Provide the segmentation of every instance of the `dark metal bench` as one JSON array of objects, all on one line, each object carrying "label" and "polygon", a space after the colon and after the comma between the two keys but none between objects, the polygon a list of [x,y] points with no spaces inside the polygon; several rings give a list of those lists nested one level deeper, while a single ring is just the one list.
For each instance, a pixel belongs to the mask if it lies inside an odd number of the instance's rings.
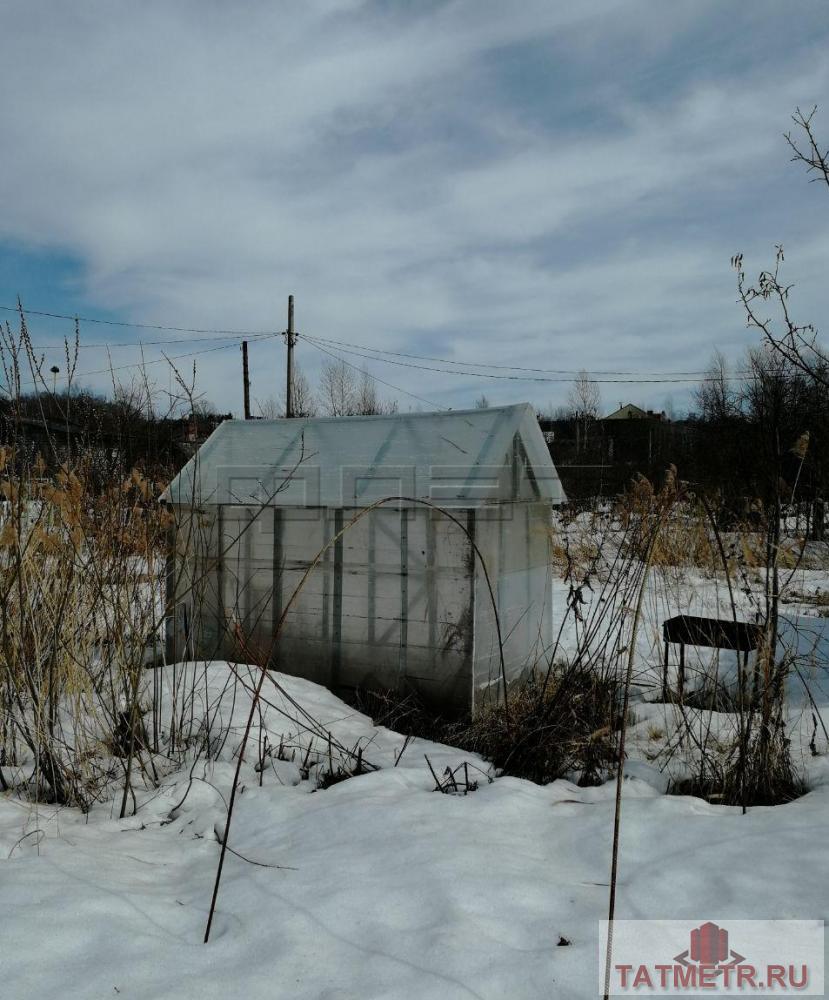
[{"label": "dark metal bench", "polygon": [[734,650],[743,653],[746,665],[749,651],[756,649],[761,643],[764,630],[762,625],[734,620],[685,615],[679,615],[664,621],[663,626],[664,654],[663,675],[663,701],[668,701],[668,665],[669,643],[675,643],[680,645],[680,655],[677,679],[677,691],[680,701],[684,695],[685,675],[685,645]]}]

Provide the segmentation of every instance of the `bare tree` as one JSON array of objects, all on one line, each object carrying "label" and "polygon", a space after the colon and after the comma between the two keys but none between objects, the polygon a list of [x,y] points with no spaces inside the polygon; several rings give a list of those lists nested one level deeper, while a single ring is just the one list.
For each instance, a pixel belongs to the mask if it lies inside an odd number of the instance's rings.
[{"label": "bare tree", "polygon": [[[292,408],[294,417],[312,417],[317,415],[317,403],[309,381],[295,360],[293,369],[292,388]],[[263,419],[278,419],[284,417],[286,412],[286,402],[284,393],[277,397],[272,395],[256,400],[257,415]]]},{"label": "bare tree", "polygon": [[600,392],[598,384],[590,378],[589,374],[586,370],[582,369],[575,380],[568,395],[568,405],[579,422],[582,428],[584,446],[587,444],[589,424],[598,418],[600,409]]},{"label": "bare tree", "polygon": [[[760,272],[756,284],[749,284],[742,267],[743,255],[738,253],[731,261],[738,275],[738,294],[746,315],[748,326],[758,329],[762,334],[767,344],[775,351],[794,369],[805,374],[824,389],[829,389],[829,356],[817,341],[817,330],[812,323],[798,324],[794,319],[790,308],[789,293],[793,286],[782,283],[780,272],[784,259],[782,246],[777,246],[774,268]],[[777,321],[759,313],[765,302],[773,302],[778,309],[779,317]]]},{"label": "bare tree", "polygon": [[[732,258],[732,265],[738,273],[738,293],[746,315],[748,326],[758,329],[772,349],[795,369],[805,374],[824,389],[829,389],[829,353],[818,343],[816,327],[810,323],[800,324],[794,319],[791,309],[789,295],[792,285],[784,283],[781,278],[781,268],[784,258],[782,246],[777,246],[774,267],[760,272],[755,284],[748,283],[743,267],[743,256],[740,252]],[[811,180],[822,181],[829,188],[829,150],[822,153],[811,122],[818,108],[815,106],[807,115],[797,108],[792,118],[796,128],[795,134],[786,133],[785,138],[793,153],[792,161],[805,165],[807,172],[816,174]],[[779,317],[776,321],[761,312],[767,302],[774,304]]]},{"label": "bare tree", "polygon": [[319,393],[321,405],[325,414],[329,416],[342,416],[354,414],[356,405],[358,388],[353,368],[343,361],[329,361],[324,364],[321,372]]},{"label": "bare tree", "polygon": [[317,401],[308,379],[295,360],[293,370],[292,393],[292,408],[295,417],[312,417],[317,415],[318,410]]},{"label": "bare tree", "polygon": [[475,408],[480,409],[486,409],[490,407],[490,401],[488,397],[484,394],[476,399],[474,404]]},{"label": "bare tree", "polygon": [[367,371],[362,370],[360,380],[356,395],[356,403],[354,411],[357,415],[375,415],[393,413],[397,411],[397,401],[383,399],[379,396],[376,382]]},{"label": "bare tree", "polygon": [[568,403],[577,417],[594,419],[598,418],[600,405],[600,392],[598,384],[590,378],[589,373],[583,368],[579,373],[568,395]]},{"label": "bare tree", "polygon": [[257,415],[262,419],[270,420],[281,418],[284,414],[284,407],[275,396],[271,395],[261,399],[256,399],[256,403]]},{"label": "bare tree", "polygon": [[805,164],[808,172],[817,172],[818,176],[812,180],[822,180],[829,186],[829,150],[822,153],[811,125],[812,120],[817,111],[816,104],[808,114],[804,114],[798,107],[792,117],[793,121],[803,134],[799,141],[793,137],[791,132],[785,133],[785,138],[793,153],[792,161]]},{"label": "bare tree", "polygon": [[708,422],[720,423],[735,415],[738,410],[737,394],[732,386],[727,360],[721,351],[715,350],[702,381],[694,393],[695,401],[701,417]]},{"label": "bare tree", "polygon": [[357,380],[356,369],[344,360],[327,362],[323,367],[321,374],[319,396],[323,410],[329,416],[374,415],[393,413],[397,411],[397,401],[383,399],[379,396],[375,381],[367,371],[363,370]]},{"label": "bare tree", "polygon": [[209,417],[217,415],[219,413],[218,409],[213,402],[202,396],[192,400],[191,412],[195,415],[201,417]]}]

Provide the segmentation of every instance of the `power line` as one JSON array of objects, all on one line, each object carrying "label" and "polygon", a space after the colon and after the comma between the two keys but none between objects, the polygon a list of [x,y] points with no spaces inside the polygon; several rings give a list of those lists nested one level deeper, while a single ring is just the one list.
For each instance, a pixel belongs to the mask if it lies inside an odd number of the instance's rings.
[{"label": "power line", "polygon": [[[73,380],[85,378],[93,375],[108,374],[128,369],[143,368],[150,365],[168,363],[173,361],[196,357],[206,354],[229,349],[236,346],[235,344],[226,344],[221,346],[170,356],[165,356],[161,358],[131,363],[94,370],[81,372],[75,372],[70,375]],[[63,381],[70,377],[69,373],[60,373],[59,377]],[[29,380],[23,384],[30,385],[38,384],[37,380]],[[275,338],[278,334],[272,334]]]},{"label": "power line", "polygon": [[[494,380],[547,383],[572,383],[573,377],[552,377],[533,375],[516,375],[487,373],[464,370],[449,370],[439,367],[423,365],[387,358],[371,356],[352,349],[341,347],[339,349],[350,355],[360,357],[366,360],[377,361],[402,367],[445,374],[459,375]],[[703,378],[698,377],[688,378],[649,378],[594,378],[590,375],[590,381],[605,384],[668,384],[691,383],[703,381],[719,381],[719,377]],[[304,335],[302,339],[321,349],[315,338]]]},{"label": "power line", "polygon": [[[185,343],[199,343],[226,340],[239,341],[243,339],[248,339],[254,342],[276,336],[276,333],[251,335],[237,334],[218,337],[186,337],[151,341],[141,340],[130,343],[107,342],[95,343],[79,343],[78,348],[82,350],[91,349],[133,349],[154,346],[164,346]],[[65,351],[66,340],[60,343],[32,345],[34,350],[43,352],[54,351]],[[74,344],[70,342],[70,350],[74,349]]]},{"label": "power line", "polygon": [[[374,381],[394,390],[426,404],[439,409],[447,410],[450,409],[386,381],[366,371],[365,374]],[[338,355],[305,337],[303,339],[316,349],[355,370],[361,373],[364,371]]]},{"label": "power line", "polygon": [[274,335],[276,331],[271,330],[261,331],[219,329],[188,327],[110,320],[95,318],[30,309],[23,307],[15,307],[0,305],[0,310],[10,312],[43,317],[66,320],[73,322],[95,324],[116,327],[136,329],[144,329],[173,332],[214,335],[230,338],[243,337],[254,338]]},{"label": "power line", "polygon": [[[146,365],[155,364],[161,364],[166,362],[185,359],[228,349],[237,346],[234,344],[227,344],[219,346],[200,350],[201,351],[191,352],[145,361],[130,363],[114,367],[79,373],[75,377],[85,377],[98,374],[108,374],[111,372],[123,370],[131,368],[142,368]],[[278,334],[273,334],[269,336],[275,337]]]},{"label": "power line", "polygon": [[[582,370],[537,368],[487,363],[392,351],[376,348],[368,345],[317,336],[305,335],[308,340],[312,339],[341,350],[346,348],[418,361],[429,361],[443,364],[501,371],[525,372],[535,375],[579,376]],[[260,339],[273,336],[277,331],[257,331],[202,328],[108,320],[23,308],[23,314],[117,327],[209,335],[204,339]],[[593,381],[598,380],[593,376],[643,376],[642,381],[661,379],[682,382],[697,380],[691,376],[705,376],[707,372],[699,370],[654,372],[595,370],[588,373]],[[169,340],[144,341],[133,344],[114,343],[82,344],[81,348],[133,348],[141,346],[157,346],[183,342],[193,342],[193,338],[180,338]],[[0,310],[17,313],[22,310],[18,307],[0,305]],[[37,350],[58,349],[64,345],[47,345]],[[483,377],[479,372],[458,372],[464,374]],[[569,377],[559,381],[573,381]]]},{"label": "power line", "polygon": [[[105,349],[140,348],[154,346],[163,346],[186,343],[199,343],[221,341],[239,341],[246,339],[256,342],[256,341],[276,336],[274,333],[264,334],[253,335],[237,334],[224,336],[186,337],[161,340],[139,340],[133,343],[104,342],[95,344],[79,343],[79,349]],[[38,350],[47,350],[64,349],[64,343],[59,344],[45,345],[34,348]]]},{"label": "power line", "polygon": [[[365,345],[305,334],[302,338],[320,350],[326,344],[346,353],[367,360],[438,373],[499,380],[555,384],[572,382],[583,370],[548,369],[474,362],[385,350]],[[260,340],[278,336],[279,332],[201,328],[110,320],[0,305],[0,310],[8,312],[123,328],[153,330],[203,335],[202,340],[222,339],[233,340],[249,339]],[[599,370],[587,373],[591,381],[603,384],[686,384],[698,382],[736,381],[753,377],[751,372],[739,371],[727,376],[712,376],[704,371],[644,372]],[[115,343],[81,344],[80,348],[117,349],[156,346],[195,341],[193,337],[173,339],[137,342],[133,344]],[[163,361],[137,363],[82,374],[98,374]],[[421,397],[372,376],[377,381],[421,401]],[[414,363],[428,361],[456,367],[449,369]],[[60,349],[64,345],[47,345],[36,350]],[[493,374],[489,372],[521,372],[527,375]],[[346,360],[327,351],[332,357],[347,364]],[[485,372],[468,370],[471,368],[489,369]],[[194,352],[178,358],[193,356],[201,352]],[[399,361],[392,358],[405,358],[409,361]]]},{"label": "power line", "polygon": [[[334,340],[314,335],[313,339],[342,348],[348,347],[383,355],[419,360],[424,360],[453,365],[464,365],[477,368],[526,372],[538,374],[571,375],[578,376],[585,369],[548,369],[458,360],[424,355],[419,355],[376,348],[366,345]],[[587,373],[591,376],[598,375],[633,376],[638,375],[657,376],[695,376],[708,374],[704,371],[698,370],[663,372],[651,372],[600,370],[594,369]]]}]

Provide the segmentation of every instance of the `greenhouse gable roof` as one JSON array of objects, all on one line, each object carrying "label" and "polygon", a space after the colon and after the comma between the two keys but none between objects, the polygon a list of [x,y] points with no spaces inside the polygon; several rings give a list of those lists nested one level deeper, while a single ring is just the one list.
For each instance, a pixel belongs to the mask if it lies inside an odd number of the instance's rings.
[{"label": "greenhouse gable roof", "polygon": [[222,504],[324,507],[365,507],[383,497],[397,497],[404,506],[408,500],[423,500],[440,505],[471,507],[512,500],[539,499],[555,503],[564,500],[560,482],[531,405],[526,403],[496,408],[359,417],[303,418],[271,420],[232,420],[221,423],[168,487],[162,499],[173,504],[195,506]]}]

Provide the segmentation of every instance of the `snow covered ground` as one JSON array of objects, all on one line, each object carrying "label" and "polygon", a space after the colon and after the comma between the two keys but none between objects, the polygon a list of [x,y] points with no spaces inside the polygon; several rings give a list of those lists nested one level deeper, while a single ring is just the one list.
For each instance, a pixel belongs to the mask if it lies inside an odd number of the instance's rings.
[{"label": "snow covered ground", "polygon": [[[597,996],[599,922],[607,911],[614,785],[583,789],[562,779],[544,787],[510,777],[487,779],[487,763],[462,751],[403,737],[380,727],[312,683],[277,674],[286,695],[266,684],[270,709],[251,737],[236,809],[211,941],[202,943],[239,738],[248,712],[244,694],[229,698],[227,664],[195,669],[209,702],[223,691],[222,722],[231,732],[218,761],[173,773],[139,797],[137,815],[119,821],[116,805],[96,806],[87,818],[72,810],[29,805],[7,795],[0,800],[0,992],[11,1000],[127,998],[368,1000],[372,998],[576,998]],[[625,780],[617,916],[710,919],[777,917],[829,919],[829,876],[825,842],[829,811],[825,740],[811,766],[812,792],[789,805],[741,811],[664,793],[665,777],[645,761],[650,729],[663,706],[639,704],[632,742],[634,754]],[[314,768],[303,781],[298,762],[270,759],[258,774],[258,744],[266,728],[271,746],[294,742],[307,722],[291,698],[347,748],[359,744],[376,770],[317,791]],[[437,794],[424,754],[438,773],[467,760],[480,784],[466,796]]]}]

